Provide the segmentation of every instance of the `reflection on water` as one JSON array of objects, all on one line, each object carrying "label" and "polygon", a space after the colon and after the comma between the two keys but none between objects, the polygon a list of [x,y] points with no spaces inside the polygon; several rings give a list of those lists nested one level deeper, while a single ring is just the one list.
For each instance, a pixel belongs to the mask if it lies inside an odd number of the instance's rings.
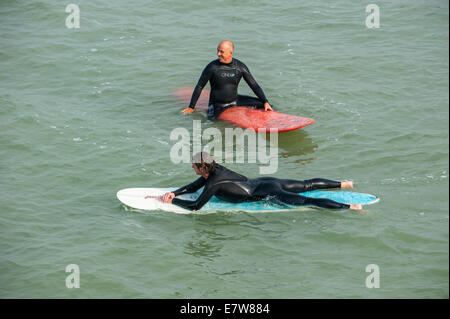
[{"label": "reflection on water", "polygon": [[[303,129],[299,129],[292,131],[279,133],[276,139],[268,133],[262,136],[264,141],[262,145],[259,139],[259,134],[251,130],[245,130],[222,121],[207,121],[198,121],[195,130],[193,122],[188,121],[189,126],[186,127],[191,139],[189,152],[194,152],[193,145],[195,144],[203,150],[211,153],[216,159],[218,163],[230,162],[237,163],[241,162],[250,163],[250,154],[255,152],[254,158],[257,162],[261,162],[258,153],[261,148],[266,150],[266,155],[272,155],[273,150],[268,150],[278,144],[278,156],[284,158],[298,157],[293,162],[304,164],[312,161],[316,158],[310,155],[316,151],[318,146],[312,139],[307,131]],[[170,143],[175,144],[177,140]]]},{"label": "reflection on water", "polygon": [[[196,232],[192,239],[186,243],[184,252],[189,255],[199,258],[203,258],[212,261],[215,257],[219,257],[220,255],[219,253],[223,245],[217,245],[217,242],[211,240],[206,232]],[[213,233],[212,236],[218,235]]]},{"label": "reflection on water", "polygon": [[316,151],[318,144],[314,143],[308,132],[302,129],[293,131],[280,133],[278,137],[279,156],[284,158],[297,157],[301,157],[294,160],[294,162],[303,164],[311,162],[316,158],[310,155]]},{"label": "reflection on water", "polygon": [[203,260],[212,261],[218,257],[223,257],[226,252],[222,252],[223,246],[228,246],[229,242],[239,242],[244,239],[246,241],[257,240],[262,237],[266,238],[279,238],[283,237],[287,230],[292,227],[291,219],[281,219],[277,218],[278,213],[254,213],[254,214],[242,212],[218,212],[209,214],[200,214],[188,215],[196,221],[195,230],[192,236],[186,243],[184,247],[184,253]]},{"label": "reflection on water", "polygon": [[[196,215],[192,215],[196,222],[195,232],[185,246],[184,252],[192,256],[210,261],[217,257],[221,256],[221,252],[225,241],[230,241],[239,240],[248,236],[248,232],[243,232],[238,222],[232,222],[233,217],[226,213],[223,214],[217,213],[216,214]],[[227,226],[236,226],[231,229],[227,229]]]}]

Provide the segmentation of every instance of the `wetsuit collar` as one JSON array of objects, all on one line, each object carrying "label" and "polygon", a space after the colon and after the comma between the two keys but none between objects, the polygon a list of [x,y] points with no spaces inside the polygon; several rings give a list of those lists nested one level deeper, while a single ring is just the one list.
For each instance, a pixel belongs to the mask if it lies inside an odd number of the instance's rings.
[{"label": "wetsuit collar", "polygon": [[224,63],[220,62],[219,58],[218,60],[220,64],[228,66],[232,66],[234,63],[234,59],[233,57],[230,63]]},{"label": "wetsuit collar", "polygon": [[208,177],[205,179],[208,179],[216,174],[218,169],[220,168],[218,167],[222,167],[220,165],[216,163],[215,167],[213,171],[209,173]]}]

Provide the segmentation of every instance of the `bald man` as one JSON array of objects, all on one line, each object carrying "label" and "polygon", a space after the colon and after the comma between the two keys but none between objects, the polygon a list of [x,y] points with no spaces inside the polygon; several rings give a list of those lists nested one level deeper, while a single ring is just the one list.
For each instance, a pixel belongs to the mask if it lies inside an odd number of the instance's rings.
[{"label": "bald man", "polygon": [[[208,115],[208,119],[216,119],[225,109],[238,105],[243,105],[258,108],[263,108],[267,111],[273,111],[263,91],[254,79],[246,65],[237,59],[233,58],[234,46],[231,41],[226,40],[219,43],[217,50],[218,59],[211,62],[205,67],[197,84],[193,92],[189,106],[181,111],[184,113],[192,113],[202,90],[209,80],[211,89],[209,100]],[[242,76],[257,97],[238,95],[237,89]]]}]

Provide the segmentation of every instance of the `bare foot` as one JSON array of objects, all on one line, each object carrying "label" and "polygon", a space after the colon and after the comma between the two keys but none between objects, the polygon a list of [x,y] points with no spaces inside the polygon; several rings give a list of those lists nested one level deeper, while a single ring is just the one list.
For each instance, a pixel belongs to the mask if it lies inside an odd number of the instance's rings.
[{"label": "bare foot", "polygon": [[362,205],[360,204],[350,204],[350,209],[357,210],[362,210]]},{"label": "bare foot", "polygon": [[353,182],[351,181],[342,181],[341,184],[341,189],[343,189],[348,188],[353,189]]}]

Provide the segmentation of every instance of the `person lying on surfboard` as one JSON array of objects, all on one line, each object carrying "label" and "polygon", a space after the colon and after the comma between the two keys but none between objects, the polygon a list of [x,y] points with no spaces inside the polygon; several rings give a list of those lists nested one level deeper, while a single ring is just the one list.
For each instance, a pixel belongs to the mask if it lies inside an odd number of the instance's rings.
[{"label": "person lying on surfboard", "polygon": [[[298,193],[319,189],[340,188],[353,188],[353,181],[345,181],[341,182],[318,178],[307,180],[297,180],[281,179],[270,177],[263,177],[251,179],[230,170],[216,163],[211,155],[205,152],[201,152],[194,155],[192,167],[197,174],[202,176],[192,183],[178,189],[173,192],[166,193],[158,198],[161,202],[174,204],[189,210],[197,210],[201,209],[203,205],[207,203],[213,195],[222,200],[236,203],[241,202],[258,201],[269,197],[273,200],[292,205],[302,206],[306,205],[332,209],[354,209],[358,210],[362,209],[362,205],[358,204],[347,204],[339,203],[329,199],[317,198],[311,198],[299,195]],[[180,199],[175,197],[179,195],[195,192],[202,187],[204,187],[202,192],[198,198],[194,201]]]},{"label": "person lying on surfboard", "polygon": [[[271,111],[272,109],[261,88],[254,79],[246,65],[237,59],[233,58],[234,45],[230,40],[226,40],[219,43],[217,50],[218,59],[211,62],[205,67],[197,84],[193,92],[189,106],[181,111],[186,114],[193,112],[198,99],[205,85],[210,81],[211,89],[209,100],[208,119],[215,119],[226,109],[230,107],[240,105],[250,106],[258,108],[263,108],[267,111]],[[247,96],[237,94],[238,85],[242,77],[254,92],[258,98]]]}]

